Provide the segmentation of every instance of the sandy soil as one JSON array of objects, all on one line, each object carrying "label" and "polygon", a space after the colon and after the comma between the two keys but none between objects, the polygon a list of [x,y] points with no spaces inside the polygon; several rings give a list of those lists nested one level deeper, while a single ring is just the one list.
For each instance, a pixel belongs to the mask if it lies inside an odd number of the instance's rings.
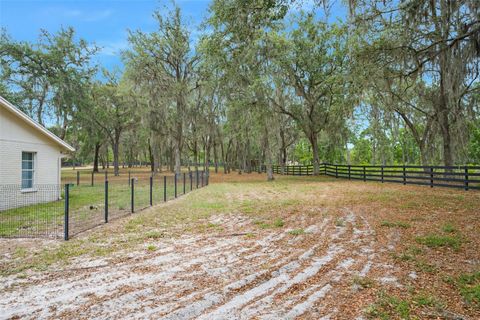
[{"label": "sandy soil", "polygon": [[361,289],[352,282],[354,277],[371,277],[386,287],[401,287],[406,284],[399,279],[399,270],[383,262],[382,255],[393,249],[398,241],[394,231],[384,242],[378,240],[367,219],[360,213],[344,207],[335,219],[329,216],[311,218],[302,215],[300,223],[306,234],[293,235],[286,229],[268,229],[251,235],[252,221],[244,216],[215,216],[209,220],[224,229],[213,235],[191,235],[169,240],[161,239],[155,243],[156,250],[142,250],[120,254],[104,260],[79,260],[67,269],[34,274],[23,280],[8,278],[0,286],[0,302],[1,318],[53,319],[103,319],[107,318],[128,319],[248,319],[252,318],[273,319],[315,318],[320,319],[361,319],[362,310],[373,298],[362,294]]},{"label": "sandy soil", "polygon": [[[456,190],[332,180],[279,178],[276,183],[265,183],[261,174],[212,175],[211,186],[143,212],[81,234],[66,245],[61,242],[35,239],[0,239],[0,319],[365,319],[369,317],[384,319],[480,319],[479,305],[467,303],[455,281],[462,275],[480,271],[480,194]],[[459,247],[423,245],[418,239],[429,235],[447,237],[459,240]],[[43,254],[46,247],[58,249],[51,250],[50,262],[60,261],[42,268]],[[84,243],[89,250],[82,256],[68,254],[68,250],[76,250]],[[94,257],[95,249],[105,249],[104,258]],[[409,310],[408,316],[401,316],[402,301]],[[275,219],[281,219],[284,225],[274,226]],[[156,237],[147,236],[150,231],[158,232]],[[69,256],[63,262],[61,253]]]}]

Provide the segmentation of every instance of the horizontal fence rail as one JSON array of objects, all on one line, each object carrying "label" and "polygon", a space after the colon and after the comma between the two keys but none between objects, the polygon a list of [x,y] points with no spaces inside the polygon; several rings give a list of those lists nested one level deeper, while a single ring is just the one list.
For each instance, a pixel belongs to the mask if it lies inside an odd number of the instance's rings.
[{"label": "horizontal fence rail", "polygon": [[[339,178],[354,180],[385,182],[420,185],[435,187],[441,187],[458,188],[466,190],[480,190],[480,166],[428,166],[406,165],[402,166],[396,165],[385,166],[377,165],[348,165],[323,163],[319,165],[319,174]],[[272,168],[273,173],[277,174],[301,176],[313,175],[313,165],[292,165],[284,166],[274,165]],[[258,172],[266,172],[266,166],[255,167]]]},{"label": "horizontal fence rail", "polygon": [[367,181],[388,182],[395,183],[421,185],[433,187],[439,187],[460,188],[466,190],[475,189],[480,190],[480,166],[416,166],[412,165],[398,166],[349,165],[323,164],[324,174],[334,177]]},{"label": "horizontal fence rail", "polygon": [[92,228],[108,222],[131,214],[152,206],[174,199],[194,190],[209,185],[209,173],[202,171],[191,171],[169,176],[156,174],[143,175],[132,172],[129,181],[109,178],[84,184],[76,181],[62,185],[37,185],[28,190],[22,189],[20,185],[0,185],[0,237],[9,238],[19,237],[67,239],[73,236]]}]

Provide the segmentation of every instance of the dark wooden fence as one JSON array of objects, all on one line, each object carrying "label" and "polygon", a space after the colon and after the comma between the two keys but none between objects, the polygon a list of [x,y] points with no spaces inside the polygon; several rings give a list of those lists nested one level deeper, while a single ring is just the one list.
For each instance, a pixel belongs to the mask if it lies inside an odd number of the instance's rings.
[{"label": "dark wooden fence", "polygon": [[[480,190],[480,166],[424,166],[406,165],[402,166],[394,165],[389,166],[373,165],[344,165],[338,164],[322,163],[319,168],[320,174],[338,178],[342,178],[354,180],[385,182],[405,184],[423,185],[433,187],[439,187],[460,188],[466,190],[475,189]],[[275,164],[272,169],[274,174],[279,174],[301,176],[313,175],[313,165],[291,165],[282,167]],[[255,169],[259,172],[265,172],[267,167],[261,166]]]}]

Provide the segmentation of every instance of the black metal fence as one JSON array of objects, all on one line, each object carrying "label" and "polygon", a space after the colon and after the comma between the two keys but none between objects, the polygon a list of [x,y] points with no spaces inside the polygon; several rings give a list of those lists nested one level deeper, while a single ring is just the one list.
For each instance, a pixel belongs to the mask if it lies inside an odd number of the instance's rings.
[{"label": "black metal fence", "polygon": [[0,187],[0,237],[26,237],[63,238],[67,240],[72,236],[107,222],[139,211],[146,208],[178,197],[189,192],[207,185],[209,181],[208,173],[201,171],[191,171],[178,175],[162,176],[153,174],[137,177],[132,172],[129,181],[104,179],[103,183],[81,184],[67,183],[63,185],[36,185],[32,190],[22,190],[20,186],[4,185]]},{"label": "black metal fence", "polygon": [[[406,165],[402,166],[396,165],[385,166],[377,165],[344,165],[338,164],[322,163],[319,167],[319,174],[339,178],[354,180],[400,183],[405,185],[410,184],[434,187],[439,187],[460,188],[466,190],[475,189],[480,190],[480,166],[422,166]],[[313,175],[313,165],[299,165],[283,166],[274,165],[272,168],[273,173],[278,174],[302,176]],[[264,166],[255,168],[260,172],[266,172],[266,167]]]}]

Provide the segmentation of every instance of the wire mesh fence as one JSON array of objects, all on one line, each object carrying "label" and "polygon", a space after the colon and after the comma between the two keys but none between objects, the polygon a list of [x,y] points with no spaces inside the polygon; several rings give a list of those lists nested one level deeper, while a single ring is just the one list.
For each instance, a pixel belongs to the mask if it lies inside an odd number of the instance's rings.
[{"label": "wire mesh fence", "polygon": [[19,185],[0,185],[0,237],[27,237],[68,238],[114,219],[126,216],[149,207],[175,198],[208,184],[208,174],[201,172],[188,172],[177,175],[163,176],[158,174],[142,175],[130,175],[129,179],[109,179],[91,184],[66,183],[65,185],[36,185],[33,189],[25,190]]},{"label": "wire mesh fence", "polygon": [[30,189],[23,189],[21,185],[0,185],[0,237],[35,237],[58,238],[62,237],[63,229],[63,222],[65,202],[61,185],[36,185]]}]

